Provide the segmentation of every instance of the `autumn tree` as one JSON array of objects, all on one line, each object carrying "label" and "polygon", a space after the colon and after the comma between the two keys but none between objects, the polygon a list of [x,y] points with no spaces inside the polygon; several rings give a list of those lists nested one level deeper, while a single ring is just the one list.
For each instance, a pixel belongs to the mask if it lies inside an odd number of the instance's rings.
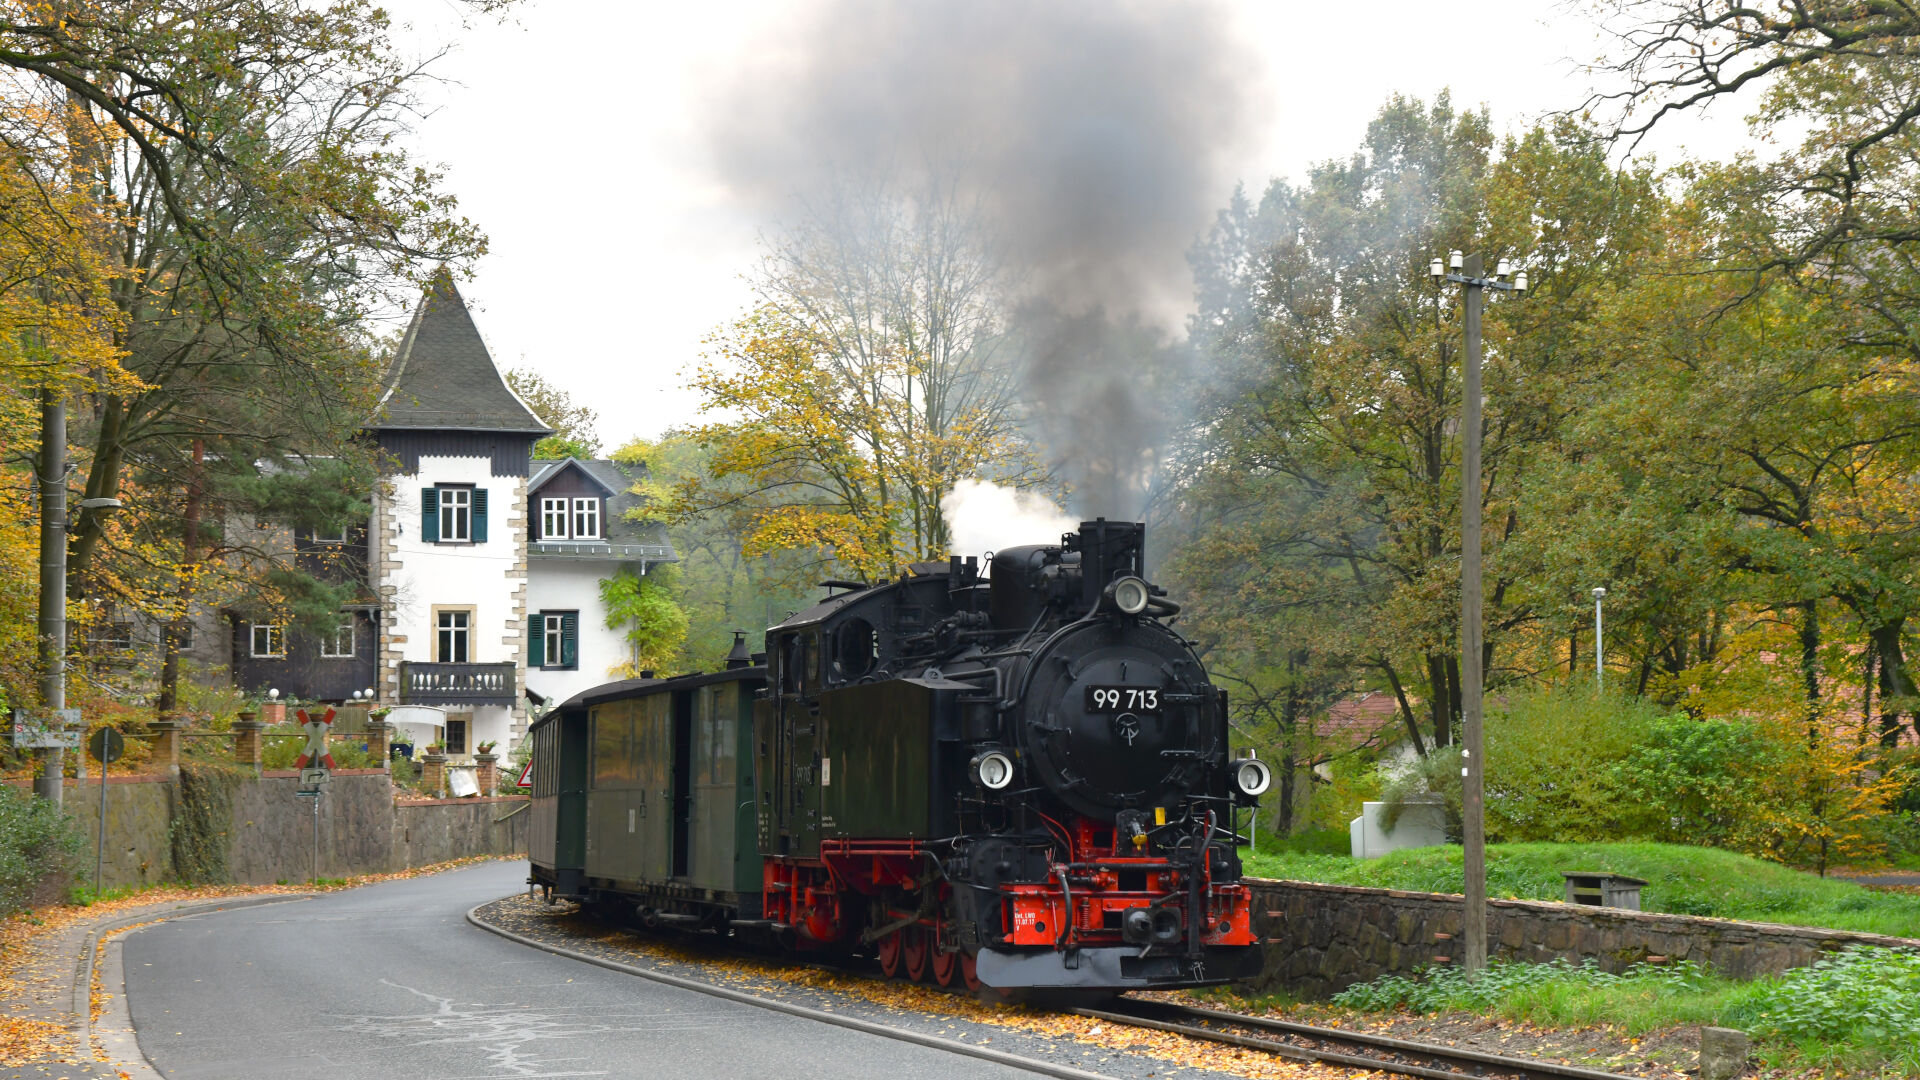
[{"label": "autumn tree", "polygon": [[[877,515],[854,545],[839,553],[853,534],[836,525],[835,558],[859,573],[878,573],[903,562],[945,555],[951,534],[940,505],[956,481],[984,472],[997,481],[1019,484],[1033,478],[1019,427],[1017,384],[1006,339],[1009,282],[987,216],[952,171],[936,169],[914,181],[841,178],[772,239],[755,285],[762,309],[729,331],[721,352],[752,371],[754,341],[804,343],[807,369],[820,391],[820,407],[846,430],[848,451],[868,462],[867,475],[855,484],[838,449],[814,464],[839,475],[837,499]],[[709,367],[701,376],[710,401],[739,395],[747,383],[726,389],[711,380]],[[802,501],[814,499],[804,484],[788,491]]]},{"label": "autumn tree", "polygon": [[161,708],[171,706],[175,646],[187,610],[215,576],[262,564],[274,572],[253,586],[312,588],[281,551],[255,545],[227,560],[245,541],[219,533],[221,521],[250,517],[274,482],[310,471],[315,461],[356,462],[370,475],[372,458],[354,436],[373,404],[382,344],[369,329],[370,317],[409,296],[422,267],[480,251],[479,233],[456,215],[437,175],[408,159],[399,142],[420,70],[396,56],[384,11],[359,0],[318,8],[288,0],[103,3],[12,1],[0,6],[0,65],[12,70],[10,109],[25,103],[62,111],[79,174],[98,211],[117,222],[96,239],[114,272],[110,296],[125,366],[138,381],[86,387],[78,426],[87,498],[119,498],[129,509],[114,519],[84,511],[74,519],[69,581],[77,595],[120,602],[167,623]]},{"label": "autumn tree", "polygon": [[535,443],[532,456],[537,459],[558,459],[568,457],[588,459],[599,456],[601,443],[596,430],[597,414],[591,407],[575,402],[568,393],[531,368],[516,368],[508,371],[505,376],[508,386],[522,399],[538,418],[556,433]]},{"label": "autumn tree", "polygon": [[1202,297],[1194,331],[1214,360],[1219,397],[1196,447],[1186,513],[1200,526],[1174,567],[1195,599],[1195,623],[1225,651],[1224,666],[1270,667],[1276,652],[1305,648],[1331,669],[1363,673],[1397,698],[1409,739],[1423,748],[1416,697],[1435,743],[1450,743],[1461,711],[1457,655],[1459,328],[1453,293],[1434,290],[1423,272],[1432,255],[1456,248],[1513,258],[1534,271],[1537,290],[1526,302],[1497,304],[1489,314],[1483,515],[1488,527],[1487,669],[1495,683],[1527,673],[1512,645],[1565,599],[1532,594],[1505,547],[1530,525],[1518,501],[1524,478],[1553,444],[1567,394],[1601,362],[1576,331],[1592,315],[1595,286],[1621,273],[1626,253],[1643,246],[1653,195],[1646,174],[1613,170],[1597,135],[1572,125],[1540,128],[1496,144],[1485,115],[1455,112],[1444,95],[1432,105],[1397,98],[1380,111],[1360,153],[1316,167],[1304,189],[1276,182],[1256,206],[1237,200],[1196,258]]}]

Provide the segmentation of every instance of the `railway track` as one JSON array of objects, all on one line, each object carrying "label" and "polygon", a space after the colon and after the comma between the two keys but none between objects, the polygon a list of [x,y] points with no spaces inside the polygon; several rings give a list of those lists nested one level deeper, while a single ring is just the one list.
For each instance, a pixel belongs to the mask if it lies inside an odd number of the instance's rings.
[{"label": "railway track", "polygon": [[[1266,1053],[1292,1061],[1383,1072],[1432,1080],[1638,1080],[1632,1077],[1590,1068],[1393,1038],[1359,1031],[1330,1028],[1146,999],[1119,997],[1097,1007],[1066,1008],[1060,1011],[1112,1024],[1145,1028]],[[973,996],[960,987],[941,987],[930,981],[885,976],[868,964],[817,960],[799,965],[883,982],[902,981],[961,996]],[[588,957],[491,926],[469,913],[469,920],[498,934],[605,966],[658,979],[653,973]],[[1034,1062],[1034,1071],[1049,1072],[1050,1066]]]},{"label": "railway track", "polygon": [[1121,998],[1103,1008],[1074,1008],[1073,1014],[1117,1024],[1147,1028],[1264,1052],[1295,1061],[1374,1070],[1437,1080],[1629,1080],[1618,1074],[1580,1067],[1410,1041],[1356,1031],[1327,1028],[1215,1010],[1134,999]]}]

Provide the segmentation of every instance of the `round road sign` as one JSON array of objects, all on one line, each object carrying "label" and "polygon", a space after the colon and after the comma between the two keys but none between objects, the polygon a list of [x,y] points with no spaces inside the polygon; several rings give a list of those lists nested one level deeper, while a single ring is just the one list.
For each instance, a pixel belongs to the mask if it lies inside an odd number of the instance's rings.
[{"label": "round road sign", "polygon": [[104,727],[93,732],[88,741],[88,748],[91,755],[105,764],[110,764],[116,761],[123,755],[125,747],[124,737],[116,728]]}]

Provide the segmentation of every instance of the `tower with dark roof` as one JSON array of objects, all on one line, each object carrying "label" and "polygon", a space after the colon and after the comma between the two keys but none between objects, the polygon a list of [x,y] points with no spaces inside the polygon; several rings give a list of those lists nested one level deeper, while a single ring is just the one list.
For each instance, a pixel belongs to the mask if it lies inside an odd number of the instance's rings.
[{"label": "tower with dark roof", "polygon": [[552,432],[507,385],[450,273],[443,268],[430,281],[384,376],[380,406],[365,428],[385,453],[388,466],[374,500],[368,571],[382,606],[379,675],[380,702],[397,707],[395,723],[428,726],[437,715],[449,757],[471,754],[481,741],[510,742],[524,730],[526,710],[527,483],[532,445]]}]

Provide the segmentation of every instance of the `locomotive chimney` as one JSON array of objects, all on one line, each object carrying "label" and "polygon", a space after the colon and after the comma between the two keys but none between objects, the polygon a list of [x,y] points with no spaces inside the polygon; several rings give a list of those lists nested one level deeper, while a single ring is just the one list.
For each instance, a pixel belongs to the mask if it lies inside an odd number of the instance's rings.
[{"label": "locomotive chimney", "polygon": [[735,630],[733,646],[725,661],[726,668],[732,670],[751,666],[750,654],[745,643],[746,631]]}]

